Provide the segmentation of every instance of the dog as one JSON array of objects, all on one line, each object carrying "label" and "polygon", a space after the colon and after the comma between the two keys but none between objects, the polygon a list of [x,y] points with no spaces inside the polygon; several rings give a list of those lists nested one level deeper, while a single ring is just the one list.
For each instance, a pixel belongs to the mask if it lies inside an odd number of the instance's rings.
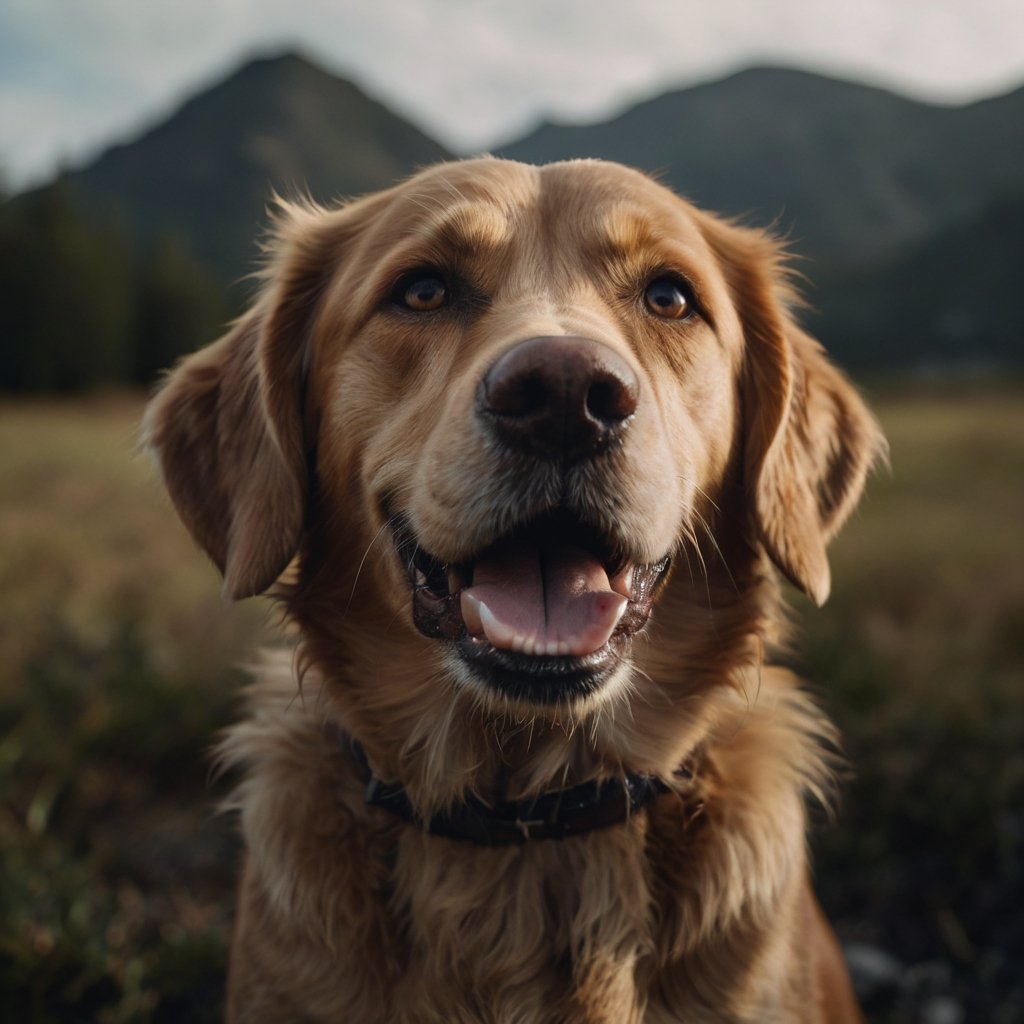
[{"label": "dog", "polygon": [[780,575],[820,605],[830,590],[826,545],[855,505],[885,440],[861,398],[794,318],[799,300],[782,246],[767,234],[702,212],[640,172],[589,159],[535,167],[488,157],[435,166],[390,189],[329,209],[279,199],[261,287],[251,308],[220,341],[182,361],[149,405],[144,430],[178,514],[223,575],[227,598],[273,593],[298,636],[295,649],[272,656],[249,692],[248,714],[223,740],[220,758],[241,777],[236,796],[246,848],[229,969],[228,1018],[233,1021],[474,1022],[847,1022],[861,1019],[837,942],[811,890],[805,846],[807,800],[829,800],[835,757],[833,726],[790,674],[769,662],[786,638]]}]

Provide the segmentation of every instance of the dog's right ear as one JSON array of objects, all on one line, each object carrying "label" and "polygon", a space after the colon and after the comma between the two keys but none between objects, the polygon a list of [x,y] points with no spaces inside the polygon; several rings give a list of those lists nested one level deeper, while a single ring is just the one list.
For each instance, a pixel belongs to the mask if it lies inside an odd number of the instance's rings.
[{"label": "dog's right ear", "polygon": [[143,427],[145,443],[155,454],[174,505],[186,526],[224,575],[224,594],[236,600],[264,592],[277,578],[295,554],[304,522],[308,487],[306,445],[302,425],[303,368],[316,309],[348,235],[345,211],[330,214],[313,207],[279,203],[275,239],[262,293],[254,305],[221,340],[181,361],[148,407]]},{"label": "dog's right ear", "polygon": [[880,428],[848,379],[828,361],[820,344],[800,329],[787,308],[797,298],[788,282],[779,245],[766,234],[704,216],[705,234],[724,270],[743,329],[746,345],[740,392],[745,434],[744,473],[754,536],[784,575],[819,605],[826,601],[831,584],[826,546],[857,503],[870,468],[886,455],[887,447]]}]

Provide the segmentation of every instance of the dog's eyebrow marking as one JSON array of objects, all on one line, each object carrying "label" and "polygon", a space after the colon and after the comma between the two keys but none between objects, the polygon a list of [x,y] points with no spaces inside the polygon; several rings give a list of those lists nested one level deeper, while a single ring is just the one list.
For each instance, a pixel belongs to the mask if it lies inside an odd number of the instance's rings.
[{"label": "dog's eyebrow marking", "polygon": [[510,218],[502,208],[496,204],[483,202],[463,201],[443,209],[435,210],[417,226],[413,236],[434,245],[440,245],[457,252],[477,253],[497,249],[509,240],[513,228]]},{"label": "dog's eyebrow marking", "polygon": [[631,263],[643,258],[649,259],[651,254],[661,255],[666,263],[696,264],[700,258],[701,240],[695,229],[687,230],[686,222],[669,214],[663,220],[652,215],[652,211],[628,202],[619,202],[601,212],[597,220],[597,246],[607,257]]},{"label": "dog's eyebrow marking", "polygon": [[626,254],[638,251],[648,247],[662,245],[666,240],[665,232],[657,228],[646,211],[627,203],[619,203],[612,206],[600,216],[600,223],[603,244],[610,250]]}]

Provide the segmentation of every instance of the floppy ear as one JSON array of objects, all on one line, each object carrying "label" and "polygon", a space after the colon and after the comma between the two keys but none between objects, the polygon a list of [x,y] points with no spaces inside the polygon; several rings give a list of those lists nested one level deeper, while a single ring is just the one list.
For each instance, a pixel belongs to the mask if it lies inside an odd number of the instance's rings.
[{"label": "floppy ear", "polygon": [[[887,449],[879,428],[852,385],[827,359],[819,343],[788,322],[778,344],[748,353],[752,365],[747,377],[744,400],[750,426],[746,448],[747,487],[753,498],[755,521],[767,553],[787,577],[821,606],[830,592],[830,572],[825,548],[859,500],[868,470]],[[764,383],[767,377],[775,377],[768,386],[766,402]]]},{"label": "floppy ear", "polygon": [[746,348],[741,393],[745,432],[744,478],[756,536],[778,568],[820,606],[828,598],[831,577],[825,548],[859,500],[869,468],[888,451],[881,430],[848,379],[829,362],[820,344],[799,328],[787,308],[797,299],[788,282],[778,244],[762,233],[728,225],[722,228],[717,242],[743,326]]},{"label": "floppy ear", "polygon": [[155,454],[174,505],[186,526],[224,575],[224,593],[235,600],[267,590],[296,553],[304,521],[308,485],[306,448],[302,427],[302,370],[312,318],[335,261],[339,233],[330,231],[330,216],[316,209],[279,203],[275,256],[266,272],[263,293],[224,338],[180,362],[148,407],[143,427],[146,444]]}]

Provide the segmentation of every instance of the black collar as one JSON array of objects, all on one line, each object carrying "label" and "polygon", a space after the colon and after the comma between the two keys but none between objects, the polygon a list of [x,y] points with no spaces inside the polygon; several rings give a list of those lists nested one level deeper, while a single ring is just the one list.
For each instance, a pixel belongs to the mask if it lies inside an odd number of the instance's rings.
[{"label": "black collar", "polygon": [[[519,844],[538,839],[560,839],[619,824],[642,809],[657,795],[670,791],[670,787],[659,777],[632,773],[603,781],[590,781],[567,789],[550,791],[525,801],[504,801],[489,805],[471,794],[448,812],[438,813],[425,822],[415,814],[402,785],[382,782],[374,775],[361,745],[350,739],[348,743],[361,777],[367,784],[365,799],[368,804],[384,809],[431,834],[492,846]],[[682,778],[692,777],[687,768],[680,768],[675,774]]]}]

